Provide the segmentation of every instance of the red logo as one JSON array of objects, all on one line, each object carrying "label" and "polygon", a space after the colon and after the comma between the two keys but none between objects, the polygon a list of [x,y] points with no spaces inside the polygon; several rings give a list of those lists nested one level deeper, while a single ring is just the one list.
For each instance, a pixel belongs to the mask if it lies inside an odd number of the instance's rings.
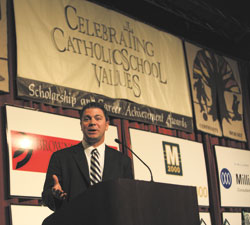
[{"label": "red logo", "polygon": [[35,172],[39,172],[46,173],[51,155],[54,152],[64,148],[69,147],[78,143],[79,143],[79,140],[73,140],[61,138],[47,136],[34,134],[23,132],[11,131],[12,156],[13,170],[17,170]]}]

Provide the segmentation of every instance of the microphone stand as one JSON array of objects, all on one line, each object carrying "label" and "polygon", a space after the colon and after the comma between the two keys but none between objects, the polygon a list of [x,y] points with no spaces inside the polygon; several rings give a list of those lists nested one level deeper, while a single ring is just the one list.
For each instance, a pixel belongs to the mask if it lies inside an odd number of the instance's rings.
[{"label": "microphone stand", "polygon": [[151,178],[151,182],[154,182],[153,179],[152,171],[151,170],[147,164],[137,155],[134,151],[125,144],[118,139],[115,139],[115,141],[116,143],[121,144],[127,148],[131,153],[137,157],[137,159],[139,159],[148,169],[150,173]]}]

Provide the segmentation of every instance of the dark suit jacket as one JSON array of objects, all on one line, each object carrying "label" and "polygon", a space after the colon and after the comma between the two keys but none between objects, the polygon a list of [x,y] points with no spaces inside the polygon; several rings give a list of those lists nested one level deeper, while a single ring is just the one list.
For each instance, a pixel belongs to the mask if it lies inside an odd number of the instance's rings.
[{"label": "dark suit jacket", "polygon": [[[79,143],[79,144],[63,149],[52,154],[47,172],[42,195],[43,203],[53,210],[56,210],[60,208],[66,203],[74,198],[86,190],[90,186],[90,182],[88,165],[87,161],[82,144],[83,143]],[[131,161],[129,157],[116,150],[106,146],[105,151],[105,158],[103,174],[103,181],[116,179],[119,178],[133,178],[131,163]],[[54,173],[58,178],[63,190],[67,193],[67,199],[63,201],[54,198],[52,194],[52,189],[54,182],[52,176]]]}]

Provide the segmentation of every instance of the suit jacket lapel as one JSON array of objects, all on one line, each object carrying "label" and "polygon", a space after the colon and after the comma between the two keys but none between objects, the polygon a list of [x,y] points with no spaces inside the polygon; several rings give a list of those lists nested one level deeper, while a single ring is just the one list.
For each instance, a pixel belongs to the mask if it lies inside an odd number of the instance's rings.
[{"label": "suit jacket lapel", "polygon": [[113,169],[112,167],[113,163],[111,162],[114,162],[112,151],[109,150],[107,146],[105,148],[105,160],[104,165],[103,176],[102,180],[104,181],[108,179],[110,174],[112,174],[112,169]]},{"label": "suit jacket lapel", "polygon": [[73,156],[81,172],[89,184],[90,184],[89,172],[88,165],[85,153],[84,154],[84,150],[82,144],[83,143],[79,143],[73,151],[74,151],[74,152]]}]

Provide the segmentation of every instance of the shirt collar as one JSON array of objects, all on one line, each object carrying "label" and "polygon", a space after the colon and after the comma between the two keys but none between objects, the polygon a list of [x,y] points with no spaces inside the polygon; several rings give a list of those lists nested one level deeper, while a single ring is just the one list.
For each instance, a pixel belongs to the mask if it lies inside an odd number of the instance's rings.
[{"label": "shirt collar", "polygon": [[83,138],[82,143],[85,153],[89,156],[90,156],[93,149],[97,149],[99,153],[100,154],[104,154],[105,147],[105,143],[103,143],[100,145],[96,147],[89,145]]}]

